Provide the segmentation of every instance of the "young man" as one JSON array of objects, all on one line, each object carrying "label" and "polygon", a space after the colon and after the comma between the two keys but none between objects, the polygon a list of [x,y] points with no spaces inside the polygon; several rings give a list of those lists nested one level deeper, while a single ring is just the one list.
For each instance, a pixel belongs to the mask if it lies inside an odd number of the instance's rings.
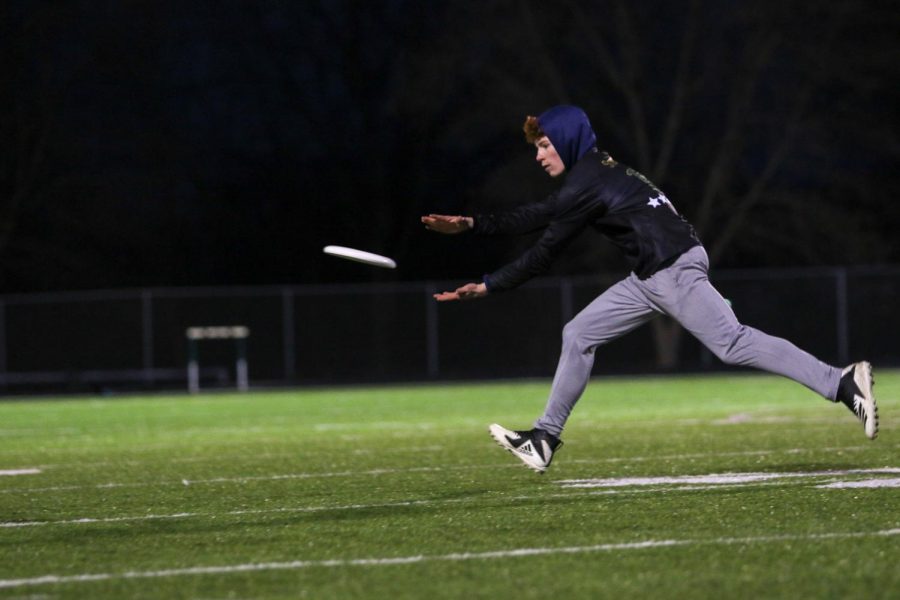
[{"label": "young man", "polygon": [[560,436],[570,413],[589,381],[596,347],[623,335],[661,313],[674,318],[726,364],[749,366],[791,378],[830,400],[844,403],[862,422],[867,438],[874,439],[879,429],[871,366],[867,361],[854,363],[842,370],[822,362],[789,342],[740,324],[732,310],[708,280],[708,257],[692,226],[676,210],[668,198],[643,175],[619,163],[596,147],[596,137],[585,113],[575,106],[557,106],[536,117],[527,117],[524,127],[527,141],[537,147],[536,159],[553,179],[566,175],[559,190],[544,200],[525,205],[506,214],[465,216],[428,215],[421,218],[427,229],[451,235],[471,230],[478,234],[521,233],[544,230],[537,242],[515,261],[484,277],[481,283],[472,283],[435,295],[437,301],[469,300],[512,289],[546,270],[567,244],[587,227],[593,227],[623,251],[634,272],[606,290],[577,315],[564,327],[562,350],[545,411],[530,430],[508,430],[496,424],[489,426],[492,438],[537,472],[545,471],[562,444]]}]

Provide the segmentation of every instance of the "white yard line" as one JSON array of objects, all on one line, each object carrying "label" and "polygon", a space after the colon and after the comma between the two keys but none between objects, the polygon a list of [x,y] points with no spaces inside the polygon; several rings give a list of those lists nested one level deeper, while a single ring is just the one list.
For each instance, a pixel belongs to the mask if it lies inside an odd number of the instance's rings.
[{"label": "white yard line", "polygon": [[[82,525],[160,520],[175,520],[195,518],[218,518],[230,516],[296,513],[308,513],[332,511],[351,511],[384,508],[397,508],[432,505],[463,504],[467,503],[484,502],[483,497],[472,499],[462,498],[430,500],[426,499],[364,504],[307,506],[303,507],[283,507],[267,509],[248,509],[213,513],[209,512],[184,512],[165,515],[140,515],[113,517],[88,517],[48,521],[13,521],[0,523],[0,529],[9,529],[48,526]],[[600,491],[541,495],[540,498],[565,498],[582,497],[586,495],[602,495],[675,492],[727,487],[740,487],[744,488],[774,485],[776,483],[768,483],[724,486],[704,486],[648,488],[629,490],[606,490]],[[512,502],[534,501],[536,496],[526,496],[504,497],[498,496],[492,500]]]},{"label": "white yard line", "polygon": [[[37,465],[39,469],[71,469],[69,468],[138,466],[158,463],[159,457],[148,457],[144,460],[134,459],[110,460],[82,462],[48,463]],[[404,454],[426,452],[442,452],[446,446],[436,445],[401,447],[386,450],[377,450],[362,448],[352,450],[352,454],[365,455]],[[165,458],[167,464],[195,463],[220,463],[235,458],[247,458],[244,454],[217,453],[214,457],[204,456],[197,456]],[[276,453],[264,453],[254,454],[254,459],[294,459],[298,456],[296,452],[278,452]]]},{"label": "white yard line", "polygon": [[16,528],[61,525],[74,525],[176,519],[182,519],[202,517],[219,518],[217,517],[258,514],[293,513],[356,510],[401,507],[440,503],[456,503],[465,502],[465,499],[453,499],[449,500],[415,500],[381,503],[325,506],[286,507],[267,509],[247,509],[214,513],[206,512],[188,513],[188,512],[165,515],[144,515],[113,517],[96,517],[49,521],[34,521],[8,522],[0,523],[0,528]]},{"label": "white yard line", "polygon": [[[270,481],[320,478],[367,476],[377,476],[404,473],[458,471],[471,470],[516,468],[521,466],[515,463],[462,465],[389,469],[351,470],[319,473],[311,472],[280,474],[260,476],[227,477],[192,480],[187,479],[152,482],[112,482],[90,485],[51,486],[30,488],[12,488],[0,489],[0,494],[37,493],[91,489],[108,489],[220,483],[246,483],[256,481]],[[808,448],[796,448],[777,450],[771,450],[678,454],[668,455],[600,458],[596,459],[576,459],[569,461],[574,464],[595,464],[631,462],[645,462],[655,460],[683,460],[713,457],[736,456],[750,456],[776,454],[797,454],[824,451],[860,451],[869,446],[850,446],[848,447]],[[48,469],[51,465],[42,465]],[[56,464],[57,468],[64,466]]]},{"label": "white yard line", "polygon": [[[632,462],[643,462],[655,460],[677,460],[718,457],[763,456],[775,454],[804,454],[818,452],[855,452],[873,449],[871,444],[852,446],[795,448],[722,452],[692,453],[666,455],[630,456],[566,460],[570,464],[594,464]],[[148,457],[147,460],[129,459],[118,461],[109,460],[88,462],[50,463],[36,465],[42,469],[54,469],[131,465],[135,466],[158,462],[158,457]],[[166,460],[167,463],[196,463],[221,461],[232,455],[227,454],[217,454],[214,458],[206,457],[178,457]],[[421,447],[411,447],[397,452],[442,451],[444,446],[423,446]],[[255,455],[255,458],[272,458],[295,457],[297,453],[279,452]],[[900,447],[900,444],[878,444],[881,449]],[[353,452],[362,454],[371,452],[362,448]]]},{"label": "white yard line", "polygon": [[[874,479],[859,481],[841,481],[840,477],[864,474],[891,474],[900,473],[900,469],[885,468],[836,471],[759,474],[711,475],[658,478],[629,478],[628,481],[641,480],[637,483],[621,483],[626,489],[611,489],[613,485],[566,485],[567,480],[555,481],[571,493],[563,493],[507,497],[498,495],[488,500],[509,502],[530,501],[537,499],[572,498],[588,495],[609,495],[667,493],[716,489],[750,488],[791,484],[808,485],[807,481],[796,480],[832,478],[815,487],[824,488],[855,487],[859,488],[898,487],[898,478]],[[432,505],[459,504],[484,501],[483,496],[478,498],[424,499],[377,503],[341,505],[327,505],[262,509],[246,509],[213,513],[207,512],[184,512],[165,515],[158,514],[108,517],[88,517],[49,521],[18,521],[0,522],[0,529],[69,525],[80,525],[158,520],[198,518],[213,518],[254,514],[305,513],[332,511],[347,511]],[[596,491],[596,487],[607,488]]]},{"label": "white yard line", "polygon": [[[0,527],[5,529],[46,526],[73,525],[80,525],[174,519],[233,516],[253,514],[304,513],[331,511],[348,511],[378,508],[394,508],[431,505],[462,504],[485,501],[482,497],[471,499],[464,498],[444,499],[426,499],[364,504],[307,506],[303,507],[283,507],[268,509],[249,509],[221,512],[222,513],[185,512],[166,515],[142,515],[111,517],[89,517],[49,521],[14,521],[0,523]],[[572,492],[541,495],[539,498],[567,498],[582,497],[586,495],[609,495],[677,492],[740,487],[745,488],[765,486],[783,485],[777,482],[765,482],[761,483],[732,485],[676,487],[670,486],[620,490],[582,491],[577,489]],[[537,497],[530,495],[509,497],[497,496],[489,500],[518,502],[523,501],[534,501]]]},{"label": "white yard line", "polygon": [[28,475],[37,474],[41,473],[41,469],[35,468],[21,468],[19,469],[0,470],[0,476],[11,476]]},{"label": "white yard line", "polygon": [[893,478],[891,479],[873,479],[853,481],[839,481],[815,486],[819,488],[834,489],[841,489],[880,488],[900,488],[900,478]]},{"label": "white yard line", "polygon": [[244,483],[258,481],[271,481],[337,477],[376,476],[401,473],[432,472],[442,472],[454,470],[484,469],[495,468],[514,468],[519,466],[514,464],[503,465],[482,465],[404,468],[400,469],[373,469],[361,471],[343,471],[316,473],[312,472],[280,474],[261,476],[224,477],[204,479],[188,479],[153,482],[139,482],[127,483],[113,482],[91,485],[54,486],[35,488],[16,488],[0,489],[0,494],[25,493],[35,493],[77,490],[169,486],[173,485],[186,486],[200,484],[223,483]]},{"label": "white yard line", "polygon": [[455,553],[439,555],[417,555],[398,557],[343,558],[324,560],[298,560],[282,562],[253,563],[213,566],[201,566],[150,571],[130,571],[118,573],[91,573],[68,575],[57,575],[51,574],[29,578],[0,580],[0,589],[127,579],[147,579],[202,575],[224,575],[238,573],[317,568],[374,567],[448,561],[477,561],[567,554],[571,555],[602,552],[614,552],[669,547],[682,547],[700,545],[742,545],[791,541],[814,541],[838,539],[876,537],[891,537],[900,534],[900,528],[879,531],[742,537],[728,538],[666,540],[649,540],[580,546],[523,548],[480,552]]},{"label": "white yard line", "polygon": [[697,475],[651,477],[637,477],[558,480],[557,483],[566,488],[607,488],[637,486],[666,485],[738,484],[782,479],[799,478],[829,477],[865,474],[900,474],[900,468],[877,468],[875,469],[861,469],[833,470],[809,472],[760,472],[728,473]]},{"label": "white yard line", "polygon": [[856,446],[797,448],[766,450],[757,450],[722,452],[692,453],[650,456],[622,457],[609,457],[601,459],[575,459],[567,462],[578,464],[609,463],[628,462],[643,462],[655,460],[682,460],[717,457],[763,456],[777,454],[802,454],[818,452],[838,452],[849,451],[853,452],[871,449],[872,445],[860,445]]}]

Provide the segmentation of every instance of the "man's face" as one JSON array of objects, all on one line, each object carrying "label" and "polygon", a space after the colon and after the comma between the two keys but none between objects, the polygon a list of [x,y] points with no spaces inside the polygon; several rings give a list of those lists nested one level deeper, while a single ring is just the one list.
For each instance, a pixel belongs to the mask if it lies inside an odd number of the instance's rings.
[{"label": "man's face", "polygon": [[544,136],[536,141],[535,145],[537,149],[536,159],[550,176],[555,178],[562,174],[565,170],[565,165],[547,136]]}]

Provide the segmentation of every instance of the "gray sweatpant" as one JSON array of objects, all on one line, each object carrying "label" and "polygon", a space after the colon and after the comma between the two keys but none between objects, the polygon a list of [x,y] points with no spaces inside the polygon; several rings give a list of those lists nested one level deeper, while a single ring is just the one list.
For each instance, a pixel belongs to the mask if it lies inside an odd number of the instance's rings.
[{"label": "gray sweatpant", "polygon": [[708,280],[708,258],[703,246],[696,246],[680,256],[675,263],[643,281],[633,274],[607,289],[569,322],[564,328],[562,351],[544,414],[535,422],[534,426],[559,436],[574,406],[582,394],[590,377],[596,348],[631,331],[661,313],[671,316],[726,364],[747,366],[782,375],[801,383],[831,401],[836,397],[841,370],[826,364],[787,341],[740,324],[730,307]]}]

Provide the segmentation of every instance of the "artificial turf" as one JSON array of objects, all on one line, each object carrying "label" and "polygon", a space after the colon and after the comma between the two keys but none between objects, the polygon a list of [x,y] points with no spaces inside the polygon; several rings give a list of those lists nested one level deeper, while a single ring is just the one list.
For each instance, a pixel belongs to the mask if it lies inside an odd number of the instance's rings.
[{"label": "artificial turf", "polygon": [[[526,429],[543,408],[549,381],[111,398],[41,399],[0,403],[0,520],[0,598],[500,598],[674,598],[900,597],[900,487],[900,456],[895,415],[900,404],[900,372],[878,371],[876,388],[882,424],[879,439],[869,442],[852,414],[785,379],[757,374],[690,377],[607,378],[593,380],[564,433],[565,445],[545,476],[530,472],[488,438],[488,423]],[[758,475],[726,483],[685,476]],[[881,487],[821,487],[864,481]],[[572,480],[592,480],[593,487],[570,487]]]}]

